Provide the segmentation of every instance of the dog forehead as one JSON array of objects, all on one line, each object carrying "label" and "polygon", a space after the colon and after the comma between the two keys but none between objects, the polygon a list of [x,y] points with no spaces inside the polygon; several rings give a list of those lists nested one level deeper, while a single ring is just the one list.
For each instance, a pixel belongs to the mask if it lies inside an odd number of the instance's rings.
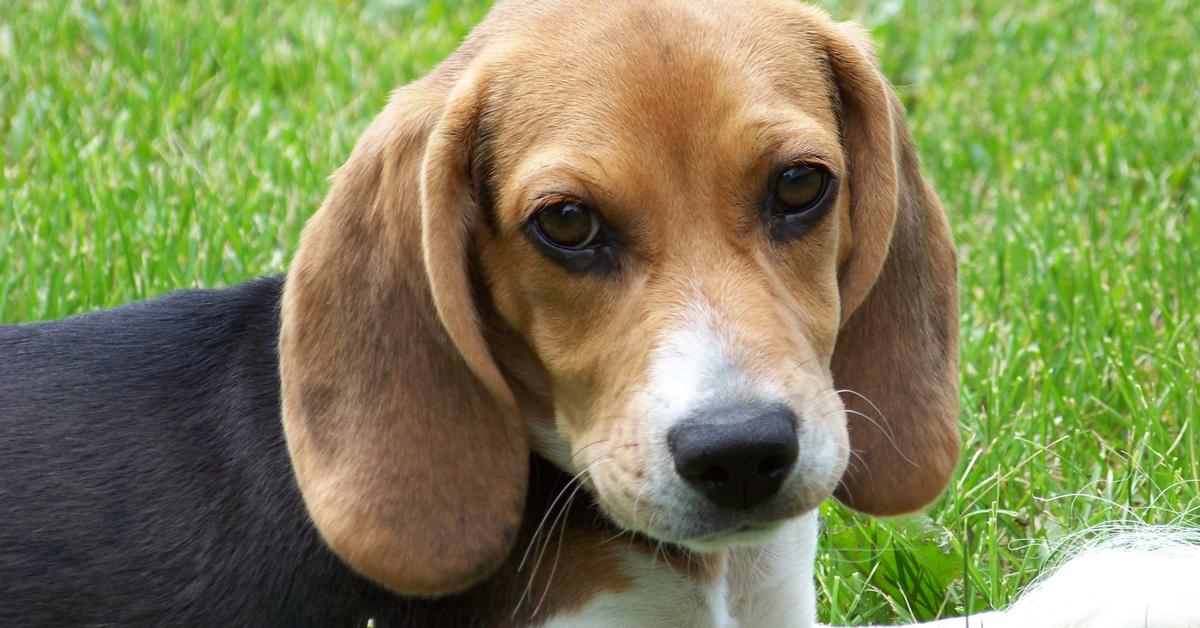
[{"label": "dog forehead", "polygon": [[[758,105],[765,108],[784,102],[819,118],[832,119],[833,88],[825,52],[811,34],[822,26],[820,16],[792,2],[714,2],[706,0],[560,0],[556,2],[536,2],[519,18],[500,19],[488,29],[492,54],[490,107],[521,123],[521,127],[571,132],[570,121],[619,121],[622,129],[635,133],[687,126],[696,127],[733,114],[738,107]],[[572,116],[554,115],[566,109]]]},{"label": "dog forehead", "polygon": [[811,33],[821,27],[821,17],[797,4],[762,1],[738,3],[691,0],[613,0],[601,3],[584,0],[558,1],[526,5],[522,19],[506,19],[490,28],[503,34],[494,42],[482,128],[486,129],[494,174],[510,183],[557,160],[593,171],[601,179],[623,178],[629,189],[645,189],[629,179],[654,173],[656,180],[716,182],[745,171],[751,161],[773,150],[769,145],[777,136],[803,135],[839,159],[835,92],[825,53]]}]

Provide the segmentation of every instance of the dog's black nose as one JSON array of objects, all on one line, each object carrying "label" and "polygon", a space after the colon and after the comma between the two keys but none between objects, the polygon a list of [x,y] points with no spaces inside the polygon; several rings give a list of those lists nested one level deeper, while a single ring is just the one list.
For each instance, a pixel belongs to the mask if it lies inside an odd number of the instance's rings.
[{"label": "dog's black nose", "polygon": [[751,405],[708,410],[686,419],[668,432],[668,443],[677,472],[689,484],[713,502],[726,508],[749,509],[765,501],[776,493],[796,461],[798,453],[795,415],[788,407],[781,405]]}]

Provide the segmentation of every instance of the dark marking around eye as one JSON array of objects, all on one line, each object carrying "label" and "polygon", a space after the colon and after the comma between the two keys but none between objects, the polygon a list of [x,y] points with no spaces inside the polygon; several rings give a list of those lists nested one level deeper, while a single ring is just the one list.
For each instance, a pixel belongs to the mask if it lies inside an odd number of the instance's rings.
[{"label": "dark marking around eye", "polygon": [[528,240],[546,257],[574,273],[614,271],[618,266],[617,252],[619,241],[615,230],[604,222],[599,212],[583,202],[564,199],[548,204],[540,209],[526,222],[524,231]]}]

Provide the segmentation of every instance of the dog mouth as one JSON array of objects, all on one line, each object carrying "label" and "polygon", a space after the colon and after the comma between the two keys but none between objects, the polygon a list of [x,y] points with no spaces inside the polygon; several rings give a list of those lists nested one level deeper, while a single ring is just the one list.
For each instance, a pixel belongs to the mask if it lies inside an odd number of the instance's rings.
[{"label": "dog mouth", "polygon": [[652,498],[641,497],[640,516],[636,516],[627,509],[606,504],[603,491],[597,492],[594,486],[588,486],[595,510],[618,529],[662,543],[678,546],[697,553],[709,553],[735,546],[761,545],[770,542],[787,523],[811,510],[815,505],[777,503],[756,512],[734,512],[706,507],[698,507],[694,504],[681,507],[673,503],[657,503]]},{"label": "dog mouth", "polygon": [[611,520],[611,515],[601,510],[608,516],[615,527],[636,538],[643,538],[649,543],[675,547],[696,554],[710,554],[735,547],[756,546],[764,545],[772,541],[777,535],[793,518],[789,517],[765,522],[743,522],[728,526],[716,531],[706,530],[698,534],[686,535],[666,533],[662,530],[649,530],[638,528],[630,528]]},{"label": "dog mouth", "polygon": [[761,545],[771,540],[785,524],[783,520],[766,523],[746,522],[721,531],[711,533],[689,539],[682,540],[678,543],[694,551],[709,552],[734,546],[745,545]]},{"label": "dog mouth", "polygon": [[696,512],[675,518],[667,518],[667,523],[660,518],[651,518],[659,525],[647,526],[638,522],[617,522],[610,512],[609,517],[620,527],[659,541],[682,547],[697,553],[711,553],[737,546],[752,546],[768,544],[790,522],[812,510],[805,508],[800,511],[790,509],[756,513],[730,513]]}]

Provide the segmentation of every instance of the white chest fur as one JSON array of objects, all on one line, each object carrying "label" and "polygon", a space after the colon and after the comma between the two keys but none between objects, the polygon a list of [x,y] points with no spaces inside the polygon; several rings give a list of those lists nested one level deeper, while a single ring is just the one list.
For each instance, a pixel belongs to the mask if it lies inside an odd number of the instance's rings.
[{"label": "white chest fur", "polygon": [[771,542],[763,546],[739,547],[728,550],[720,574],[706,583],[687,577],[670,566],[647,555],[629,551],[627,571],[632,575],[635,585],[621,592],[601,594],[576,612],[551,617],[542,625],[548,628],[680,627],[717,628],[808,628],[814,624],[815,606],[812,570],[818,528],[816,512],[811,512],[788,523]]}]

